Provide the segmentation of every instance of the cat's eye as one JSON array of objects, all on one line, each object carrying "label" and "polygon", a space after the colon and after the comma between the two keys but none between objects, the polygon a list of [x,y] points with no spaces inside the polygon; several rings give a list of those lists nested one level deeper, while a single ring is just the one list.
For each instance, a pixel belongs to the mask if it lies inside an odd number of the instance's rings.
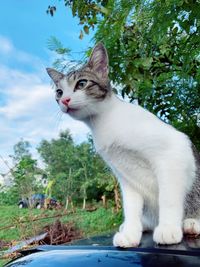
[{"label": "cat's eye", "polygon": [[80,80],[76,83],[75,90],[79,90],[83,89],[86,85],[87,84],[87,80],[85,79],[81,79],[83,80]]},{"label": "cat's eye", "polygon": [[61,98],[63,94],[63,91],[61,89],[57,89],[56,92],[56,96],[57,98]]}]

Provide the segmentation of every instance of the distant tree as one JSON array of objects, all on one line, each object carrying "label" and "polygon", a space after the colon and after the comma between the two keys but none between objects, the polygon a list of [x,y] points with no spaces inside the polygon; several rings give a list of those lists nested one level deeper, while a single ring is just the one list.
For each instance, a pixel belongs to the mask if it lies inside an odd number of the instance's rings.
[{"label": "distant tree", "polygon": [[[58,138],[49,141],[43,140],[38,147],[39,152],[46,165],[46,169],[49,179],[54,181],[54,184],[52,188],[52,194],[65,203],[67,209],[71,203],[72,207],[74,202],[82,202],[83,209],[85,209],[87,201],[89,202],[93,199],[100,200],[102,195],[103,195],[114,190],[114,187],[108,189],[107,185],[113,182],[113,178],[111,173],[102,160],[95,152],[91,138],[84,142],[78,145],[74,143],[68,130],[64,132],[61,132]],[[105,179],[104,183],[99,180]]]},{"label": "distant tree", "polygon": [[12,204],[16,204],[19,199],[23,197],[30,197],[30,195],[34,193],[40,189],[41,185],[39,185],[37,181],[36,176],[42,172],[37,168],[37,160],[33,159],[29,149],[30,149],[31,146],[29,142],[22,139],[18,142],[18,143],[14,145],[13,150],[13,155],[11,155],[14,161],[14,166],[11,170],[12,178],[13,176],[12,186],[7,190],[6,191],[6,195],[10,196],[10,201]]},{"label": "distant tree", "polygon": [[14,180],[14,184],[12,188],[13,192],[18,198],[18,199],[22,197],[25,198],[25,197],[29,197],[36,191],[38,187],[36,179],[37,169],[37,161],[31,158],[31,156],[24,156],[19,162],[13,171]]},{"label": "distant tree", "polygon": [[30,150],[29,150],[31,146],[29,142],[22,139],[18,142],[18,143],[14,145],[13,150],[14,150],[14,154],[10,156],[14,159],[15,163],[20,161],[23,157],[30,156],[31,154],[30,155]]},{"label": "distant tree", "polygon": [[59,138],[57,139],[52,139],[51,141],[43,140],[41,142],[38,148],[38,151],[47,166],[49,173],[50,171],[52,175],[59,173],[57,172],[64,172],[70,168],[70,157],[72,156],[73,152],[74,145],[72,137],[69,131],[64,131],[59,134]]},{"label": "distant tree", "polygon": [[43,140],[40,144],[38,148],[38,152],[39,152],[43,160],[46,165],[46,170],[48,174],[48,178],[54,182],[52,189],[52,194],[58,198],[59,200],[63,201],[67,204],[72,197],[76,192],[75,187],[75,183],[74,172],[76,169],[76,161],[74,156],[75,154],[75,146],[73,140],[69,131],[64,131],[59,134],[59,138],[50,140],[52,141]]}]

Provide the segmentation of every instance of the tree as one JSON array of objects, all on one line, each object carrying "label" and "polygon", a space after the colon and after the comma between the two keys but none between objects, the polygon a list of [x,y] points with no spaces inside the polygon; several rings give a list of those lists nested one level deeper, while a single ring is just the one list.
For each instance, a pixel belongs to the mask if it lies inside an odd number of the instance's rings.
[{"label": "tree", "polygon": [[[200,0],[169,0],[161,1],[155,0],[151,1],[141,0],[129,1],[131,0],[97,0],[90,1],[76,0],[72,1],[64,0],[66,6],[71,8],[73,16],[79,17],[79,21],[83,28],[80,34],[81,40],[84,34],[88,34],[90,30],[95,28],[94,42],[103,41],[109,53],[110,65],[110,77],[114,84],[120,86],[120,92],[123,96],[128,96],[131,101],[136,101],[144,107],[154,113],[162,119],[188,134],[200,150],[200,129],[197,122],[197,119],[200,113],[200,55],[199,49],[200,37]],[[91,50],[87,50],[89,55]],[[55,9],[51,14],[54,14]]]},{"label": "tree", "polygon": [[36,178],[35,176],[37,172],[37,161],[31,158],[31,156],[24,156],[19,162],[13,171],[14,180],[14,184],[12,188],[13,193],[17,196],[18,200],[20,198],[26,198],[31,196],[37,189],[38,188]]},{"label": "tree", "polygon": [[52,188],[52,195],[56,196],[60,201],[66,200],[67,203],[71,197],[71,194],[74,194],[73,181],[74,180],[70,178],[73,174],[73,170],[75,169],[74,152],[75,147],[71,135],[68,131],[64,131],[60,133],[60,134],[58,139],[53,139],[50,141],[43,140],[40,144],[38,148],[38,152],[39,152],[43,160],[46,165],[46,171],[48,175],[48,179],[55,182]]},{"label": "tree", "polygon": [[40,154],[45,163],[48,167],[48,173],[49,171],[52,175],[56,174],[55,175],[60,172],[64,172],[68,169],[70,168],[70,157],[71,157],[73,153],[73,149],[74,145],[71,135],[68,131],[65,131],[61,132],[58,139],[53,139],[50,141],[43,140],[40,144],[38,148],[38,151]]},{"label": "tree", "polygon": [[41,186],[38,182],[36,178],[37,175],[42,175],[42,171],[41,170],[37,168],[37,160],[33,159],[29,149],[30,149],[31,146],[29,142],[22,139],[18,142],[18,143],[14,145],[13,150],[14,154],[10,156],[14,159],[14,168],[10,169],[13,179],[12,183],[14,184],[6,191],[6,195],[10,198],[8,203],[12,204],[16,204],[17,201],[21,198],[25,198],[29,197],[34,193],[40,190],[41,190]]},{"label": "tree", "polygon": [[94,187],[95,188],[94,178],[96,174],[94,173],[93,168],[94,167],[93,162],[93,157],[94,155],[92,150],[91,152],[91,149],[90,144],[85,142],[86,143],[83,143],[77,147],[76,156],[77,160],[79,163],[79,169],[77,174],[78,174],[81,180],[81,185],[80,190],[81,196],[83,200],[83,204],[82,208],[85,209],[86,207],[86,201],[88,197],[88,190],[90,187]]},{"label": "tree", "polygon": [[11,156],[15,162],[16,163],[18,162],[23,158],[27,156],[30,156],[31,155],[29,150],[31,146],[29,142],[22,139],[18,142],[18,143],[14,145],[13,149],[14,151],[14,155],[11,155]]},{"label": "tree", "polygon": [[[93,199],[100,200],[102,195],[114,190],[114,187],[108,189],[108,184],[112,184],[113,177],[110,171],[100,157],[95,152],[91,138],[89,136],[88,140],[80,144],[75,144],[68,130],[60,133],[59,137],[50,141],[43,140],[38,148],[40,154],[46,165],[46,170],[48,174],[49,180],[54,181],[54,184],[52,188],[52,194],[61,201],[65,201],[66,208],[68,209],[70,202],[73,208],[73,202],[79,203],[81,200],[83,209],[87,208],[85,204]],[[106,180],[103,183],[102,180]]]}]

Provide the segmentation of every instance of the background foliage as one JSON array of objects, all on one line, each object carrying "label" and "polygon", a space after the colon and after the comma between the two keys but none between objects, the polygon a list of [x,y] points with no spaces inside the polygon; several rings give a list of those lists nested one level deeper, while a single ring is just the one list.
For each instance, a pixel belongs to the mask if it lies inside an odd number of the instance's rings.
[{"label": "background foliage", "polygon": [[[61,132],[58,139],[53,139],[50,141],[43,140],[39,145],[38,150],[42,158],[46,165],[46,169],[48,176],[48,180],[54,181],[52,193],[55,196],[61,201],[66,200],[66,204],[71,201],[79,202],[83,202],[83,207],[86,203],[86,200],[93,200],[97,201],[101,200],[102,195],[106,194],[108,197],[112,195],[110,191],[115,188],[112,186],[115,182],[112,175],[100,157],[95,152],[91,138],[88,136],[88,140],[80,144],[75,144],[68,130],[64,132]],[[109,186],[111,183],[111,189]]]},{"label": "background foliage", "polygon": [[[167,122],[173,125],[188,135],[200,150],[200,71],[199,67],[200,63],[200,51],[199,47],[200,39],[200,0],[125,0],[103,0],[91,1],[93,0],[81,1],[77,0],[71,1],[64,0],[66,7],[71,9],[73,16],[78,17],[82,29],[80,33],[80,40],[92,30],[95,29],[94,42],[102,41],[105,45],[108,51],[110,62],[110,78],[114,84],[121,88],[120,93],[123,97],[126,96],[132,101],[137,100],[139,104],[146,108]],[[89,48],[87,55],[92,51]],[[55,11],[55,9],[51,13],[52,17]]]},{"label": "background foliage", "polygon": [[[22,140],[17,143],[14,147],[12,157],[15,163],[15,167],[11,169],[11,173],[13,180],[11,187],[5,191],[0,192],[0,204],[17,204],[20,199],[28,197],[35,193],[45,193],[58,199],[67,209],[70,204],[73,206],[82,206],[85,210],[87,202],[92,203],[93,201],[97,202],[102,201],[102,195],[114,203],[115,199],[116,189],[118,190],[118,185],[113,175],[100,157],[96,154],[91,137],[88,135],[88,140],[80,144],[75,144],[69,131],[67,130],[60,133],[58,138],[49,141],[45,140],[42,140],[38,147],[38,151],[45,165],[42,169],[38,167],[37,160],[33,159],[29,149],[31,145],[29,142]],[[48,188],[42,186],[42,179],[47,181]]]}]

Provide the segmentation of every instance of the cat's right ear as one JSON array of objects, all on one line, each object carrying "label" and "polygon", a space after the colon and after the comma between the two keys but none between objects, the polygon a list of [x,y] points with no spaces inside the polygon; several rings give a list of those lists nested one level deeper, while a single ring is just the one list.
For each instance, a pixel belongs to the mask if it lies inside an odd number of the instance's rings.
[{"label": "cat's right ear", "polygon": [[107,51],[103,44],[102,43],[98,43],[94,48],[88,61],[87,66],[95,72],[100,78],[107,79],[108,75],[108,58]]},{"label": "cat's right ear", "polygon": [[54,82],[56,84],[62,79],[64,78],[64,74],[60,72],[57,71],[57,70],[50,68],[46,68],[46,70],[48,74]]}]

